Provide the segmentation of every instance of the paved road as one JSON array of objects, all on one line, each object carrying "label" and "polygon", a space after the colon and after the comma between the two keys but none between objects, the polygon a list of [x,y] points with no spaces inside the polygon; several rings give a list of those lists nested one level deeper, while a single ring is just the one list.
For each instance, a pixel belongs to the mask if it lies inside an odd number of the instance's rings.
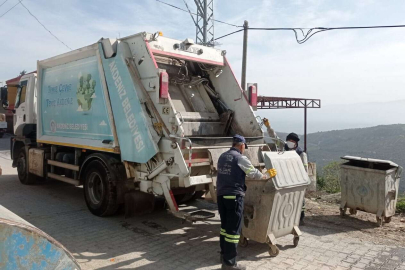
[{"label": "paved road", "polygon": [[[218,260],[218,235],[220,226],[218,216],[213,221],[191,225],[182,224],[180,220],[167,213],[162,207],[152,214],[125,219],[122,213],[111,218],[99,218],[92,215],[86,208],[81,187],[75,187],[55,181],[50,183],[32,186],[24,186],[20,184],[14,170],[10,168],[5,139],[0,139],[0,164],[7,173],[0,177],[0,204],[49,234],[71,251],[84,269],[192,269],[221,269]],[[274,258],[269,257],[266,245],[253,242],[246,248],[240,250],[240,263],[252,269],[405,269],[405,248],[390,246],[375,245],[356,238],[350,238],[347,233],[334,231],[318,227],[302,226],[303,234],[298,247],[293,248],[291,235],[279,240],[281,252],[279,256]],[[216,207],[204,201],[198,201],[193,206],[204,207],[216,212]]]}]

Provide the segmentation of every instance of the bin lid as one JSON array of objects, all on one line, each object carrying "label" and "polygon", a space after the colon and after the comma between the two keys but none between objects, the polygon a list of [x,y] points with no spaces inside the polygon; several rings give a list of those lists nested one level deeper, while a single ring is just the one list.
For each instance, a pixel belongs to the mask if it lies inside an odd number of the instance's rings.
[{"label": "bin lid", "polygon": [[276,189],[291,188],[301,186],[309,185],[311,182],[308,175],[298,154],[294,151],[287,151],[283,152],[262,152],[264,161],[267,169],[275,168],[277,171],[277,175],[272,180]]},{"label": "bin lid", "polygon": [[359,161],[367,163],[381,164],[385,164],[389,165],[393,167],[399,167],[399,165],[391,161],[387,160],[374,159],[370,158],[365,158],[353,156],[345,156],[340,158],[342,159],[350,161]]}]

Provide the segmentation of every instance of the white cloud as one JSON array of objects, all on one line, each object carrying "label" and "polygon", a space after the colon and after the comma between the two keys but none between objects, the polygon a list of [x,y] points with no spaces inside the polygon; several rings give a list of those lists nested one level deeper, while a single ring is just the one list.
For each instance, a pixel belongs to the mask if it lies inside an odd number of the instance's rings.
[{"label": "white cloud", "polygon": [[[322,98],[325,104],[353,103],[359,100],[370,101],[385,101],[405,98],[405,79],[401,71],[405,64],[405,40],[404,29],[331,31],[318,34],[302,45],[297,45],[293,32],[257,31],[249,31],[248,64],[247,81],[259,83],[259,93],[265,95]],[[37,0],[25,4],[49,29],[69,46],[75,49],[97,42],[101,37],[122,37],[143,31],[153,32],[161,29],[165,36],[183,40],[187,37],[195,39],[195,30],[190,15],[154,1],[120,1],[113,4],[105,0],[96,0],[82,1],[77,0],[55,1]],[[295,27],[377,25],[404,24],[403,13],[405,3],[398,1],[389,5],[373,0],[340,1],[328,0],[304,0],[286,1],[264,0],[215,1],[215,18],[239,25],[246,19],[252,27]],[[23,69],[28,71],[35,70],[37,61],[68,52],[67,48],[57,41],[32,18],[23,7],[17,6],[0,20],[0,35],[8,39],[0,44],[0,82],[15,77]],[[238,79],[241,73],[242,32],[220,40],[222,44],[219,48],[227,50],[227,56]],[[233,27],[215,23],[215,33],[217,37],[238,29]],[[169,1],[172,4],[184,7],[182,1]],[[9,9],[13,4],[10,0],[1,8]],[[195,10],[194,1],[187,0],[191,9]]]}]

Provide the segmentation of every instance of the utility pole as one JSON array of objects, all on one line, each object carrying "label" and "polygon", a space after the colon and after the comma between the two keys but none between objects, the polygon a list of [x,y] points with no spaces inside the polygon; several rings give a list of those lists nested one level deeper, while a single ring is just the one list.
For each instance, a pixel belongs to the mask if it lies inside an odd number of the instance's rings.
[{"label": "utility pole", "polygon": [[248,34],[248,21],[244,21],[244,26],[243,24],[244,29],[243,46],[242,66],[242,71],[241,86],[243,90],[246,90],[246,77],[247,59],[247,52]]},{"label": "utility pole", "polygon": [[304,152],[308,153],[307,152],[307,101],[305,100],[304,117]]},{"label": "utility pole", "polygon": [[194,17],[190,14],[196,27],[196,43],[207,46],[214,46],[214,3],[213,5],[214,0],[194,0],[197,8],[197,17],[195,21]]}]

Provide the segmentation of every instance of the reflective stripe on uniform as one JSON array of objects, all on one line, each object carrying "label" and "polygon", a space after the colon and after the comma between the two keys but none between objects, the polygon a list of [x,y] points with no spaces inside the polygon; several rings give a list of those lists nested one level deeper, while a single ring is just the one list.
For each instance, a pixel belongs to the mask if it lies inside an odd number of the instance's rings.
[{"label": "reflective stripe on uniform", "polygon": [[224,199],[236,199],[236,196],[223,196]]},{"label": "reflective stripe on uniform", "polygon": [[255,169],[256,168],[252,165],[250,168],[245,171],[245,174],[249,174],[251,171]]},{"label": "reflective stripe on uniform", "polygon": [[238,239],[240,238],[240,235],[232,235],[226,234],[226,236],[227,238]]},{"label": "reflective stripe on uniform", "polygon": [[235,240],[230,239],[226,238],[225,237],[225,241],[231,243],[237,243],[235,244],[239,243],[239,239]]},{"label": "reflective stripe on uniform", "polygon": [[229,240],[235,239],[239,239],[240,237],[240,235],[231,235],[226,233],[226,230],[221,228],[220,231],[220,235],[226,236],[224,237],[231,239]]},{"label": "reflective stripe on uniform", "polygon": [[222,235],[226,237],[227,233],[226,235],[226,230],[221,228],[220,231],[220,235]]}]

